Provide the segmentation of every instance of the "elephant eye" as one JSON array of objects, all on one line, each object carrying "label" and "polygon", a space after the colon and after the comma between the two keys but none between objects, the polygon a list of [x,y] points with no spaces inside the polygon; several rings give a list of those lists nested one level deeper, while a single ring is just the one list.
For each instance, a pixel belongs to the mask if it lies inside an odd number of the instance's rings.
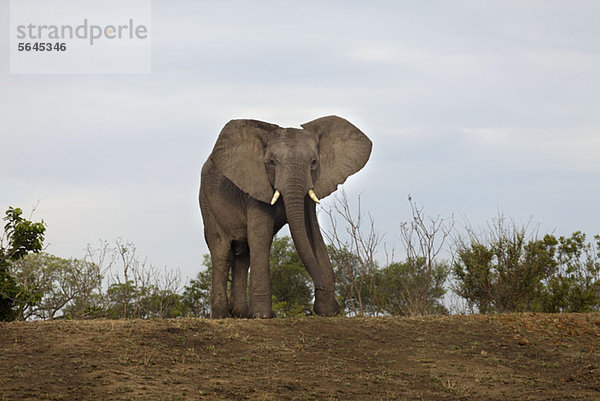
[{"label": "elephant eye", "polygon": [[317,167],[317,161],[316,159],[312,159],[311,162],[311,168],[313,168],[313,169]]},{"label": "elephant eye", "polygon": [[268,159],[266,163],[268,166],[272,166],[276,164],[275,163],[274,159]]}]

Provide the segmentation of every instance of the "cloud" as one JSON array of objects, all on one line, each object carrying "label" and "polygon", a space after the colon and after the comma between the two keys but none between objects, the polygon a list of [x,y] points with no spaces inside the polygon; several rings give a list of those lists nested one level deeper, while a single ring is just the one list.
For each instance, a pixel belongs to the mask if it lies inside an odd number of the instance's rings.
[{"label": "cloud", "polygon": [[367,166],[344,185],[350,196],[364,192],[363,206],[371,211],[380,227],[392,237],[408,209],[405,199],[409,192],[435,214],[464,213],[475,221],[493,215],[500,206],[517,218],[533,214],[564,231],[577,229],[595,230],[591,222],[600,194],[593,184],[599,180],[600,76],[598,6],[596,2],[497,2],[492,6],[472,1],[403,4],[382,1],[378,7],[359,2],[307,2],[213,3],[178,1],[152,3],[152,75],[34,76],[0,75],[0,180],[0,204],[26,207],[41,199],[39,215],[49,220],[49,238],[61,256],[80,256],[81,246],[100,237],[111,239],[119,236],[136,241],[139,249],[154,255],[153,263],[170,265],[171,260],[192,272],[200,266],[199,254],[206,252],[196,198],[199,171],[223,125],[231,118],[255,118],[293,127],[323,115],[336,114],[351,120],[374,141],[373,154]]},{"label": "cloud", "polygon": [[[461,130],[470,146],[474,149],[478,149],[492,159],[504,160],[506,164],[541,171],[577,171],[600,172],[600,160],[598,156],[600,152],[600,138],[595,134],[595,130],[588,128],[579,129],[575,128],[565,131],[546,129],[537,129],[515,128],[511,129],[501,128],[489,128],[469,129],[465,128]],[[500,157],[493,157],[494,154]]]}]

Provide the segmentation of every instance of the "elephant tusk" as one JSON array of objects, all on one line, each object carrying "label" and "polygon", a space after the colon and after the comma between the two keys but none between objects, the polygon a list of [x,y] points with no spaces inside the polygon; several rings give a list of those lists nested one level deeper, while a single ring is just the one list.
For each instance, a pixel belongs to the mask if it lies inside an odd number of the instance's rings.
[{"label": "elephant tusk", "polygon": [[313,189],[310,189],[308,193],[309,197],[316,203],[319,204],[320,202],[320,201],[316,195]]},{"label": "elephant tusk", "polygon": [[271,205],[274,205],[277,201],[280,196],[280,192],[277,190],[275,190],[275,192],[271,201]]}]

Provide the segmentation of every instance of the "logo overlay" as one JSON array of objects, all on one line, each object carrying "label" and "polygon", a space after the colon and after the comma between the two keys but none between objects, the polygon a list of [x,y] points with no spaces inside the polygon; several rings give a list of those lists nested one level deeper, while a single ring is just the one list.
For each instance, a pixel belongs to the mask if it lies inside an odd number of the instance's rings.
[{"label": "logo overlay", "polygon": [[10,73],[15,74],[137,74],[151,73],[151,40],[150,0],[44,0],[10,0]]}]

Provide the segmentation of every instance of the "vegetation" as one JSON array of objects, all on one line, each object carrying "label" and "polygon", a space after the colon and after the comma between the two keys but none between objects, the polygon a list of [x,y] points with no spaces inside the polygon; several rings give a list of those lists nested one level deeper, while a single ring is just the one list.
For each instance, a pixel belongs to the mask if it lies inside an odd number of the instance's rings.
[{"label": "vegetation", "polygon": [[20,287],[23,294],[35,294],[29,300],[17,298],[16,303],[18,307],[18,320],[24,320],[31,318],[52,320],[64,313],[80,317],[84,315],[84,309],[93,303],[92,299],[94,290],[101,284],[101,277],[97,266],[80,259],[64,259],[43,252],[29,254],[11,264],[9,271],[15,281]]},{"label": "vegetation", "polygon": [[[446,292],[445,285],[450,271],[448,263],[438,263],[432,264],[431,271],[422,257],[416,260],[399,263],[391,263],[379,273],[383,308],[389,315],[417,315],[448,314],[448,310],[442,303],[442,299]],[[419,293],[419,290],[427,289],[427,293]]]},{"label": "vegetation", "polygon": [[38,252],[24,253],[20,258],[11,260],[3,271],[6,277],[1,294],[12,294],[8,299],[12,302],[10,313],[4,315],[4,320],[49,319],[66,318],[70,319],[109,318],[133,318],[178,317],[187,314],[186,303],[182,302],[183,296],[179,294],[179,275],[170,270],[161,270],[137,258],[134,245],[117,240],[113,246],[101,241],[99,248],[88,247],[86,256],[81,259],[63,259],[40,251],[42,247],[41,239],[37,247]]},{"label": "vegetation", "polygon": [[[425,216],[422,209],[417,207],[409,196],[409,201],[412,212],[412,221],[400,224],[400,236],[406,252],[406,259],[402,262],[391,261],[381,268],[375,260],[383,238],[376,232],[374,221],[369,215],[367,222],[361,212],[360,197],[358,199],[358,206],[354,212],[343,190],[341,196],[337,198],[332,209],[326,212],[330,220],[331,231],[326,234],[330,243],[330,255],[335,269],[338,297],[347,314],[360,316],[371,315],[408,315],[447,314],[447,310],[442,304],[442,299],[446,293],[446,284],[450,271],[449,263],[438,259],[453,225],[452,221],[437,217],[433,218]],[[345,231],[338,228],[342,225]]]},{"label": "vegetation", "polygon": [[[359,198],[356,212],[343,194],[327,213],[332,227],[325,234],[330,244],[328,248],[336,277],[336,293],[345,315],[352,316],[378,316],[395,315],[416,316],[451,313],[444,299],[449,288],[466,302],[469,309],[457,312],[499,313],[522,312],[579,312],[600,311],[600,235],[590,241],[583,232],[575,232],[569,237],[546,235],[539,239],[528,225],[518,226],[500,215],[481,234],[468,227],[465,235],[456,237],[453,242],[454,253],[451,262],[440,257],[454,229],[453,219],[427,217],[409,197],[413,220],[400,225],[400,238],[405,249],[405,260],[395,261],[386,254],[387,263],[380,265],[375,256],[381,254],[382,237],[375,231],[373,218],[361,215]],[[95,246],[89,245],[82,259],[65,259],[42,252],[46,224],[23,219],[21,209],[10,208],[6,211],[4,231],[0,244],[0,320],[50,320],[57,319],[210,317],[211,265],[210,255],[204,255],[204,269],[183,286],[177,270],[156,267],[137,257],[135,245],[118,239],[113,243],[102,241]],[[304,316],[312,314],[313,286],[290,237],[275,237],[271,251],[270,268],[273,292],[273,308],[278,317]]]},{"label": "vegetation", "polygon": [[31,252],[36,253],[41,252],[46,227],[44,222],[33,222],[22,217],[22,209],[9,207],[3,220],[6,222],[3,234],[0,238],[0,320],[12,320],[16,318],[23,318],[23,309],[39,301],[42,295],[38,288],[32,287],[24,287],[19,285],[9,271],[11,264],[21,259]]},{"label": "vegetation", "polygon": [[501,216],[494,221],[486,238],[470,233],[469,241],[459,240],[453,270],[456,277],[456,292],[466,300],[481,313],[538,312],[584,312],[600,310],[600,236],[594,236],[594,242],[587,241],[584,233],[576,232],[569,237],[546,235],[541,240],[527,234],[527,226],[520,227],[506,222],[505,218]]}]

